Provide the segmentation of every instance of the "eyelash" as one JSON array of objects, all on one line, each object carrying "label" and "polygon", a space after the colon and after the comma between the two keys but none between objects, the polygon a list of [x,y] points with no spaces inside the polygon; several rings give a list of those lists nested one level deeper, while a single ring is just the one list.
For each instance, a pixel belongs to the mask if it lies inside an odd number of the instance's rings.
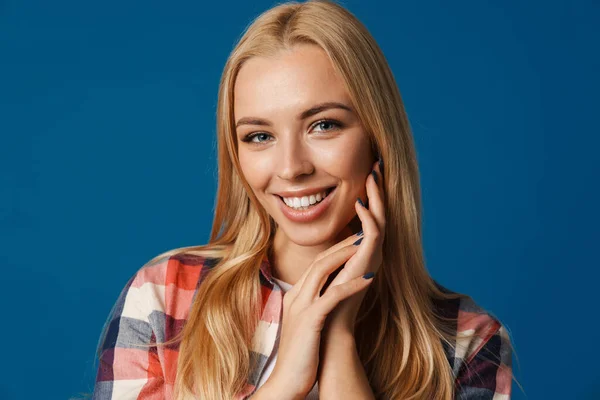
[{"label": "eyelash", "polygon": [[[252,142],[253,138],[259,135],[265,135],[272,136],[267,133],[263,132],[257,132],[246,135],[242,140],[243,142],[247,142],[252,144],[256,144],[258,145],[262,143],[265,143],[265,141],[261,142]],[[331,119],[323,119],[318,121],[317,121],[312,125],[313,127],[326,122],[337,126],[337,128],[333,128],[326,131],[336,130],[342,128],[343,126],[339,121]]]}]

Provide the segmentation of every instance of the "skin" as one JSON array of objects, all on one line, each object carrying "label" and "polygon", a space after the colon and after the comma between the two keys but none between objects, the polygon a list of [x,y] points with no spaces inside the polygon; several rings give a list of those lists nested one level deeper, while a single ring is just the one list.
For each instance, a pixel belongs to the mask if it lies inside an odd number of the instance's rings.
[{"label": "skin", "polygon": [[[270,257],[274,276],[293,285],[284,298],[284,307],[288,320],[283,325],[281,353],[271,377],[256,395],[257,399],[279,398],[304,398],[314,383],[314,373],[319,383],[319,396],[323,399],[374,399],[373,393],[357,351],[354,335],[355,320],[368,283],[360,277],[367,272],[377,272],[382,263],[382,249],[385,219],[381,170],[372,153],[368,137],[357,115],[352,109],[349,95],[325,53],[318,46],[300,45],[269,58],[253,57],[240,68],[234,91],[234,110],[239,160],[244,175],[260,203],[278,224]],[[288,219],[281,211],[278,197],[273,194],[281,191],[333,186],[338,186],[328,209],[316,220],[306,223],[297,223]],[[315,276],[322,280],[341,263],[332,261],[336,252],[351,250],[353,254],[322,296],[312,296]],[[323,110],[301,121],[298,116],[304,111],[324,102],[340,102],[351,110],[335,108]],[[315,304],[323,305],[337,297],[335,309],[328,311],[326,327],[312,327],[316,319],[321,320]],[[317,358],[318,346],[310,351],[314,334],[311,329],[322,330],[320,354]],[[353,247],[357,232],[361,227],[364,231],[361,244]],[[302,387],[295,393],[291,393],[290,378]],[[242,119],[255,120],[250,124],[239,125]],[[369,205],[369,209],[358,204],[357,198]],[[315,371],[314,358],[319,359],[319,370]],[[262,119],[264,124],[257,124],[256,119]],[[325,272],[323,265],[330,265]]]},{"label": "skin", "polygon": [[[365,183],[376,161],[367,134],[355,112],[337,108],[329,109],[298,121],[300,113],[318,104],[326,102],[339,102],[352,109],[351,100],[341,78],[335,71],[325,52],[317,46],[302,44],[271,57],[252,57],[240,68],[234,90],[234,117],[236,122],[243,118],[253,117],[268,121],[271,125],[244,124],[236,128],[239,160],[244,175],[260,203],[273,218],[278,225],[271,253],[274,277],[294,285],[318,255],[361,228],[355,207],[357,196],[366,204],[367,198]],[[282,213],[275,192],[327,186],[337,185],[337,192],[326,212],[316,220],[306,223],[293,222]],[[248,142],[242,141],[248,134],[257,134]],[[318,122],[324,119],[336,120]]]}]

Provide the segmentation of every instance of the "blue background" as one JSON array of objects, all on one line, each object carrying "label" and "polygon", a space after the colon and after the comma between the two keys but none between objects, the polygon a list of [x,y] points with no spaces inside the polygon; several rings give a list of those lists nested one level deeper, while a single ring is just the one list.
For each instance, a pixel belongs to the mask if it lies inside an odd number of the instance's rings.
[{"label": "blue background", "polygon": [[[252,18],[276,3],[268,1],[206,2],[110,1],[5,1],[0,3],[0,218],[3,316],[0,337],[2,348],[0,399],[65,399],[93,389],[95,347],[108,312],[128,278],[151,257],[172,248],[208,242],[216,183],[215,118],[218,81],[229,52]],[[451,289],[464,292],[500,318],[511,331],[516,352],[513,371],[530,399],[600,399],[597,298],[599,222],[598,157],[599,3],[595,1],[470,1],[454,2],[344,1],[345,5],[363,21],[383,49],[397,79],[416,138],[424,200],[424,231],[427,263],[432,275]],[[526,398],[513,383],[513,399]]]}]

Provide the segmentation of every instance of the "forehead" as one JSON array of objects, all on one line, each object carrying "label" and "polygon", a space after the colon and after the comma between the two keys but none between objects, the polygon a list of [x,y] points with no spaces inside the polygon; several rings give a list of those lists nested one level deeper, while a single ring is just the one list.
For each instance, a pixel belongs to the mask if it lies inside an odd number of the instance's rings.
[{"label": "forehead", "polygon": [[333,101],[344,101],[350,104],[350,99],[342,79],[337,73],[327,55],[318,45],[296,45],[292,50],[285,50],[272,57],[253,57],[247,60],[241,68],[236,79],[234,90],[234,113],[236,119],[248,115],[263,114],[280,111],[303,108],[318,102]]}]

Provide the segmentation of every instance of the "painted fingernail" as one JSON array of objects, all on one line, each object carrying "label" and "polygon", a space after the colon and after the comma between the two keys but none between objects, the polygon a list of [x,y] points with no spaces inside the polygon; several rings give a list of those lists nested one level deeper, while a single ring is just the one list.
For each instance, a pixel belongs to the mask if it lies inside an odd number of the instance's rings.
[{"label": "painted fingernail", "polygon": [[352,244],[354,245],[358,245],[362,242],[363,238],[362,236],[361,238],[360,238],[356,241]]},{"label": "painted fingernail", "polygon": [[379,162],[379,168],[381,173],[383,174],[383,161],[380,155],[378,162]]},{"label": "painted fingernail", "polygon": [[364,275],[363,276],[364,279],[370,279],[374,277],[374,272],[369,272]]},{"label": "painted fingernail", "polygon": [[365,206],[361,199],[359,198],[357,198],[358,203],[363,207],[365,207]]},{"label": "painted fingernail", "polygon": [[355,234],[358,236],[362,236],[364,233],[362,228],[360,231]]},{"label": "painted fingernail", "polygon": [[378,180],[376,172],[373,169],[371,172],[372,176],[373,175],[375,182],[376,183],[378,183]]}]

